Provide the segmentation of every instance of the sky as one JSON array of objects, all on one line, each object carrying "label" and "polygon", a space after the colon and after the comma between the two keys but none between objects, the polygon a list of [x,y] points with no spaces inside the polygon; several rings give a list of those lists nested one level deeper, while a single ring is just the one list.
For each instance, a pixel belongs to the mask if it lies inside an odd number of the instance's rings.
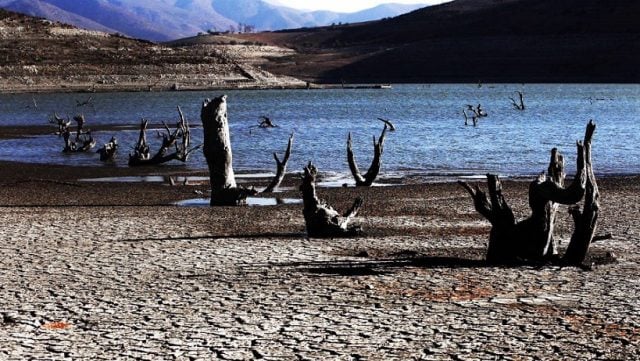
[{"label": "sky", "polygon": [[381,4],[388,3],[419,4],[431,5],[445,2],[445,0],[324,0],[320,1],[316,0],[267,0],[267,2],[273,3],[299,9],[312,10],[329,10],[339,12],[352,12],[374,7]]}]

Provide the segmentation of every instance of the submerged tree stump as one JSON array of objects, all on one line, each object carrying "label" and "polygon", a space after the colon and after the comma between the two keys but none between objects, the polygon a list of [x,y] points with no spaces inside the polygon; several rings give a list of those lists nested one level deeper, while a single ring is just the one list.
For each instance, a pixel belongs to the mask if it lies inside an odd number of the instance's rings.
[{"label": "submerged tree stump", "polygon": [[207,162],[209,171],[211,190],[211,206],[231,206],[245,204],[247,196],[257,192],[253,189],[247,189],[242,187],[238,187],[235,180],[235,176],[232,164],[233,160],[227,112],[226,94],[212,99],[207,99],[203,102],[201,110],[201,119],[203,124],[204,138],[204,143],[203,152]]},{"label": "submerged tree stump", "polygon": [[350,170],[355,180],[357,186],[371,186],[377,177],[381,168],[381,157],[383,153],[385,136],[388,126],[386,123],[377,142],[375,136],[373,137],[374,155],[372,162],[367,172],[363,176],[361,173],[357,165],[352,148],[352,142],[351,133],[348,134],[347,145],[347,157]]},{"label": "submerged tree stump", "polygon": [[112,161],[113,161],[118,148],[118,144],[116,138],[112,137],[109,142],[104,144],[102,148],[101,148],[96,152],[100,155],[100,160],[105,162]]},{"label": "submerged tree stump", "polygon": [[[134,153],[129,155],[129,166],[142,166],[157,165],[168,162],[172,160],[177,160],[182,162],[186,162],[190,154],[194,151],[200,148],[200,146],[190,148],[190,127],[179,105],[177,109],[180,118],[173,131],[163,122],[166,133],[162,133],[163,139],[162,144],[156,154],[151,157],[150,145],[147,143],[146,132],[148,125],[148,120],[144,119],[141,120],[140,131],[138,141],[134,149]],[[169,152],[173,147],[175,151]]]},{"label": "submerged tree stump", "polygon": [[576,174],[571,184],[565,188],[564,183],[565,174],[563,158],[554,147],[551,153],[548,175],[542,174],[529,186],[529,203],[532,213],[527,219],[517,222],[502,193],[502,186],[497,175],[487,174],[489,197],[477,186],[473,187],[464,182],[459,182],[471,196],[476,210],[492,224],[487,253],[487,261],[491,263],[509,263],[527,261],[540,261],[559,260],[556,240],[553,235],[558,204],[573,205],[580,201],[587,191],[584,212],[572,211],[576,226],[568,248],[562,262],[576,265],[583,263],[594,234],[598,211],[598,192],[591,164],[591,141],[596,125],[591,121],[587,126],[584,141],[577,143],[577,165]]},{"label": "submerged tree stump", "polygon": [[71,132],[69,128],[69,123],[54,115],[58,123],[59,131],[61,131],[65,144],[63,152],[67,153],[86,152],[92,149],[97,144],[90,130],[84,130],[84,126],[85,120],[84,115],[78,115],[73,118],[77,125],[75,137],[72,141],[71,136]]},{"label": "submerged tree stump", "polygon": [[361,198],[356,198],[351,208],[341,215],[324,201],[318,198],[316,192],[316,185],[317,169],[310,161],[304,169],[304,175],[302,185],[299,187],[302,192],[303,202],[304,206],[303,211],[308,237],[328,238],[335,237],[351,237],[363,234],[360,226],[349,226],[350,220],[356,216],[363,203]]}]

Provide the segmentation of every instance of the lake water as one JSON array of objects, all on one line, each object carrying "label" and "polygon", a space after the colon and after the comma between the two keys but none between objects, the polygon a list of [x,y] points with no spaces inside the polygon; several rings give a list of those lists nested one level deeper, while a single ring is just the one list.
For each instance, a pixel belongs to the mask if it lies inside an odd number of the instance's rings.
[{"label": "lake water", "polygon": [[[323,171],[343,178],[348,172],[345,147],[348,132],[352,132],[354,149],[360,168],[366,172],[373,154],[372,137],[379,135],[383,125],[376,117],[392,119],[398,131],[388,133],[384,149],[382,178],[413,177],[417,178],[476,176],[491,172],[507,176],[528,176],[545,170],[551,147],[558,147],[567,159],[568,175],[575,168],[575,141],[583,137],[586,123],[593,118],[598,126],[593,144],[595,169],[598,174],[640,174],[640,85],[585,85],[483,84],[440,85],[394,85],[392,89],[268,90],[227,91],[235,170],[242,172],[272,172],[275,168],[272,152],[284,152],[290,132],[296,135],[288,170],[298,172],[310,159]],[[48,116],[54,112],[71,115],[83,112],[89,128],[93,125],[137,126],[141,118],[149,119],[151,124],[174,124],[178,118],[176,106],[180,105],[193,127],[192,144],[202,143],[199,114],[202,99],[220,95],[221,91],[197,92],[0,95],[0,126],[46,125]],[[0,160],[87,166],[101,164],[96,154],[62,154],[63,140],[51,134],[31,138],[0,141]],[[136,130],[115,130],[94,133],[99,146],[115,135],[120,145],[117,166],[126,166],[129,151],[137,139]],[[466,104],[479,104],[488,112],[488,117],[481,119],[478,127],[465,126],[462,111]],[[165,165],[166,169],[206,170],[205,158],[198,150],[187,164],[173,163]],[[527,110],[514,110],[509,99],[517,91],[524,91]],[[279,127],[270,129],[255,128],[261,115],[268,115]],[[153,130],[147,135],[153,152],[161,142]],[[78,107],[77,102],[87,100],[91,96],[91,106]]]}]

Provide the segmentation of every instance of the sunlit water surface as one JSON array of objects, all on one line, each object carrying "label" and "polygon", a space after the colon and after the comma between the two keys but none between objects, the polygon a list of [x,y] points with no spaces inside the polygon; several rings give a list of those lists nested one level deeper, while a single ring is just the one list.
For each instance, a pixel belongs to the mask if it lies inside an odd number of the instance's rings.
[{"label": "sunlit water surface", "polygon": [[[271,172],[275,167],[272,152],[283,153],[290,133],[296,134],[289,170],[298,172],[311,159],[324,174],[335,175],[338,183],[348,172],[345,147],[348,132],[352,132],[355,154],[361,169],[366,170],[373,154],[372,136],[378,136],[384,125],[376,117],[390,118],[398,129],[388,134],[384,148],[382,178],[416,177],[420,179],[474,177],[490,172],[508,176],[528,176],[545,170],[551,147],[557,147],[565,154],[569,175],[575,165],[575,142],[583,137],[586,123],[593,118],[598,126],[593,145],[595,169],[598,174],[640,174],[640,85],[574,85],[468,84],[442,85],[395,85],[390,89],[276,90],[226,91],[232,139],[234,168],[241,172]],[[203,98],[222,95],[220,91],[201,92],[63,94],[28,94],[0,95],[0,126],[45,125],[51,113],[74,115],[82,111],[87,119],[87,127],[98,125],[116,126],[114,131],[94,132],[99,146],[115,135],[120,145],[116,166],[126,167],[129,152],[137,140],[138,131],[117,128],[121,126],[136,126],[142,118],[149,119],[151,124],[160,125],[162,120],[174,125],[178,118],[176,106],[180,105],[192,126],[192,144],[202,143],[200,109]],[[63,139],[53,134],[0,141],[0,159],[24,162],[89,166],[102,165],[97,154],[62,154]],[[465,126],[462,110],[467,104],[479,104],[487,111],[489,116],[481,119],[478,127]],[[178,162],[165,165],[166,169],[205,170],[206,163],[201,152],[196,151],[185,166]],[[526,111],[514,110],[509,99],[519,90],[525,93]],[[279,127],[270,129],[255,128],[261,115],[268,115]],[[147,135],[153,151],[162,142],[154,130]],[[90,106],[77,107],[77,103],[90,97]]]}]

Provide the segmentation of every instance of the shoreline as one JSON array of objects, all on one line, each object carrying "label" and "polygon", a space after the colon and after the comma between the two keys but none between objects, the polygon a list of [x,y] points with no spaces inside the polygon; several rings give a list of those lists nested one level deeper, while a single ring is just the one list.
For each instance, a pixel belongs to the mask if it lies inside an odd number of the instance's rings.
[{"label": "shoreline", "polygon": [[[139,83],[124,85],[99,85],[88,83],[66,84],[62,82],[55,82],[63,85],[42,85],[38,86],[30,85],[6,85],[0,86],[0,94],[36,94],[59,93],[115,93],[119,92],[128,93],[151,92],[155,93],[228,90],[240,91],[245,90],[249,91],[262,90],[338,90],[342,89],[349,90],[369,89],[386,90],[392,89],[396,86],[423,84],[427,85],[448,84],[461,84],[478,85],[478,82],[453,80],[449,81],[407,81],[384,83],[378,81],[350,83],[320,82],[307,82],[301,80],[293,82],[255,83],[219,85],[176,85],[176,83],[168,83],[162,86],[149,87],[148,83]],[[596,84],[603,85],[607,84],[616,85],[636,85],[636,82],[581,81],[567,82],[558,81],[540,82],[524,82],[514,79],[510,81],[494,81],[480,84],[484,86],[514,84],[526,84],[530,85],[553,84],[581,85]]]},{"label": "shoreline", "polygon": [[[16,181],[33,178],[44,179],[49,175],[52,180],[60,180],[90,183],[167,183],[160,178],[172,177],[190,178],[208,178],[208,170],[187,168],[184,164],[176,163],[171,163],[159,166],[139,167],[118,166],[107,164],[98,164],[94,166],[75,166],[59,164],[37,163],[4,160],[0,160],[0,168],[18,170],[11,175],[1,171],[0,182],[10,182],[16,173]],[[385,187],[397,187],[415,185],[444,184],[454,184],[460,181],[483,183],[486,179],[486,173],[459,173],[453,172],[440,174],[418,171],[407,173],[383,170],[372,187],[376,188]],[[320,172],[318,186],[322,188],[356,188],[349,169],[340,172],[329,170]],[[236,178],[240,179],[239,184],[250,183],[254,181],[259,184],[268,183],[275,174],[273,169],[235,169]],[[621,174],[594,173],[598,180],[633,180],[640,178],[640,174],[635,173]],[[534,181],[539,174],[506,175],[498,174],[503,182],[521,183]],[[288,180],[296,180],[300,171],[290,169],[284,177]],[[569,173],[566,180],[572,180],[573,174]],[[156,177],[149,181],[142,178]],[[33,177],[25,176],[32,173]],[[126,178],[132,179],[127,182]]]}]

